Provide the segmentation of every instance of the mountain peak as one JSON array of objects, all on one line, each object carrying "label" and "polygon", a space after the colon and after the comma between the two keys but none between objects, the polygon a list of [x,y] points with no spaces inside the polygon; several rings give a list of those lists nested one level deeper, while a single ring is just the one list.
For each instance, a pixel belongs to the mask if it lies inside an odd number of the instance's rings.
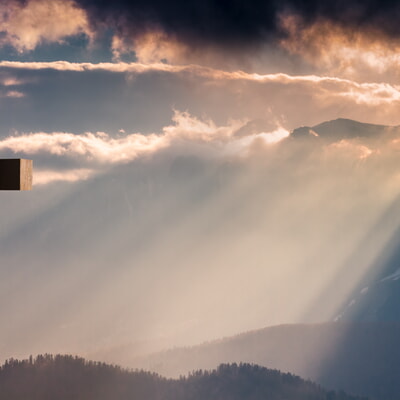
[{"label": "mountain peak", "polygon": [[346,139],[351,139],[359,137],[371,137],[376,136],[394,127],[389,126],[366,123],[344,118],[338,118],[338,119],[327,121],[311,127],[305,126],[294,129],[291,134],[291,138],[318,138],[330,141],[334,141]]}]

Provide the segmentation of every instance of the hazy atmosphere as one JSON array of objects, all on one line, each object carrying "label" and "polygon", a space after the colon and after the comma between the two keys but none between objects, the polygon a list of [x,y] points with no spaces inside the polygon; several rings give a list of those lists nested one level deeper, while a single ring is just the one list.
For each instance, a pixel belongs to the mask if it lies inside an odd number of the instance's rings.
[{"label": "hazy atmosphere", "polygon": [[1,303],[0,360],[40,353],[69,353],[132,367],[135,357],[169,348],[200,343],[272,325],[341,320],[356,293],[366,293],[367,279],[400,277],[394,257],[399,237],[400,211],[400,46],[399,3],[395,1],[236,1],[231,3],[217,0],[186,1],[2,0],[0,7],[0,158],[30,158],[34,162],[33,191],[0,193],[0,291]]}]

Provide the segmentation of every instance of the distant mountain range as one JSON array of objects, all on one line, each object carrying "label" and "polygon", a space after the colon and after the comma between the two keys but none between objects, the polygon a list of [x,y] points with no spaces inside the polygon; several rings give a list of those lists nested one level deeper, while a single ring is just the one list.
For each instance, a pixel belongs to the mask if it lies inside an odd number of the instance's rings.
[{"label": "distant mountain range", "polygon": [[99,363],[88,362],[81,358],[68,356],[54,356],[46,355],[23,361],[11,360],[0,368],[0,400],[7,400],[155,400],[316,400],[363,400],[359,397],[348,395],[343,392],[326,391],[317,385],[293,375],[248,364],[221,365],[214,371],[194,371],[187,377],[182,377],[177,380],[168,380],[157,375],[141,371],[129,372],[118,367]]},{"label": "distant mountain range", "polygon": [[178,376],[188,371],[199,369],[208,369],[221,363],[243,362],[252,363],[293,373],[312,380],[329,388],[339,389],[381,400],[398,400],[400,391],[400,349],[398,342],[400,335],[400,323],[355,323],[334,322],[321,324],[300,324],[276,326],[254,331],[192,347],[174,349],[137,360],[137,365],[170,376]]}]

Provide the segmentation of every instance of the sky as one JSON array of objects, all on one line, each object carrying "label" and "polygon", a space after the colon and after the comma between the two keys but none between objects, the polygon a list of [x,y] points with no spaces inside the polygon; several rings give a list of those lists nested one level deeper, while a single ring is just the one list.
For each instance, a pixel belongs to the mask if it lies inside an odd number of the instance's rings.
[{"label": "sky", "polygon": [[[0,314],[5,327],[0,334],[0,359],[44,352],[66,352],[128,364],[134,355],[171,346],[188,345],[274,324],[328,320],[334,318],[352,291],[385,258],[384,249],[395,240],[398,224],[400,126],[400,30],[398,22],[400,5],[397,1],[239,0],[170,1],[4,0],[0,5],[0,156],[34,159],[33,191],[1,194],[0,263],[2,307]],[[325,128],[319,124],[341,119]],[[350,119],[370,125],[355,125]]]}]

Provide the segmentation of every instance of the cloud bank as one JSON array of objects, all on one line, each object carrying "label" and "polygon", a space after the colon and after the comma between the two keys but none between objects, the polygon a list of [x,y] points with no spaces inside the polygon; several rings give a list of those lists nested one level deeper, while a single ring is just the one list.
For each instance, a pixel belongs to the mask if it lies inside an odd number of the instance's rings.
[{"label": "cloud bank", "polygon": [[[299,0],[238,1],[227,3],[217,0],[209,0],[199,3],[188,3],[181,0],[174,0],[167,3],[157,0],[144,2],[123,0],[98,2],[91,0],[78,0],[77,2],[87,14],[93,25],[106,24],[114,27],[115,33],[112,47],[115,57],[134,51],[141,62],[154,62],[163,59],[173,63],[184,63],[190,61],[209,63],[213,59],[223,65],[223,56],[232,55],[231,62],[233,58],[240,59],[243,52],[248,56],[257,57],[267,50],[270,59],[283,49],[299,56],[319,71],[323,66],[331,71],[341,69],[344,73],[343,56],[352,63],[355,58],[360,70],[367,68],[382,69],[382,60],[375,62],[383,54],[376,45],[382,48],[398,49],[400,32],[397,21],[400,10],[398,2],[391,0],[385,1],[371,0],[367,2],[361,0],[322,2],[317,0],[304,2]],[[360,54],[360,49],[368,48],[370,55]],[[386,61],[391,62],[397,51],[393,51]],[[317,47],[320,54],[319,63],[315,62]],[[290,59],[284,57],[284,62],[290,63]],[[327,48],[323,49],[323,45],[327,44]]]},{"label": "cloud bank", "polygon": [[[211,120],[200,120],[184,112],[175,111],[173,118],[173,124],[164,128],[162,133],[146,135],[138,133],[129,134],[121,133],[119,137],[112,137],[104,132],[77,134],[62,132],[45,133],[41,132],[9,136],[0,141],[0,151],[31,157],[38,157],[39,175],[34,179],[34,184],[45,184],[58,180],[73,181],[90,178],[96,171],[100,172],[107,166],[130,162],[139,157],[151,156],[159,152],[168,150],[182,154],[197,154],[207,158],[228,155],[234,155],[242,153],[257,140],[269,144],[276,143],[288,136],[289,132],[281,127],[271,132],[261,132],[244,137],[236,137],[235,133],[246,124],[241,121],[232,121],[230,125],[224,126],[218,126]],[[41,166],[40,159],[50,156],[55,170],[51,170],[45,163]],[[69,161],[66,164],[70,167],[63,172],[57,166],[63,158]],[[83,165],[92,168],[78,168]],[[71,170],[71,164],[76,165]]]},{"label": "cloud bank", "polygon": [[280,150],[286,158],[294,150],[293,156],[300,149],[310,151],[327,160],[342,162],[364,162],[368,159],[372,163],[385,161],[389,164],[393,164],[400,140],[400,129],[396,127],[378,127],[365,125],[360,132],[377,131],[371,136],[354,136],[354,123],[343,120],[344,126],[349,125],[348,129],[334,134],[330,132],[319,134],[311,128],[301,128],[300,132],[308,130],[308,136],[295,132],[290,141],[283,141],[291,135],[288,130],[278,126],[270,132],[249,129],[249,121],[232,121],[227,125],[219,126],[209,119],[199,119],[186,112],[175,111],[171,125],[165,126],[161,133],[148,134],[136,133],[127,134],[123,131],[113,136],[103,132],[78,134],[63,132],[16,134],[0,140],[0,149],[2,153],[34,158],[37,171],[34,183],[39,185],[57,181],[74,182],[87,179],[97,174],[105,172],[112,166],[129,163],[137,159],[151,158],[163,154],[170,158],[181,156],[196,157],[206,160],[224,160],[256,157],[269,147],[282,142],[282,146],[276,152],[267,154],[279,155]]},{"label": "cloud bank", "polygon": [[361,0],[322,2],[317,0],[304,2],[299,0],[269,1],[254,0],[246,1],[238,1],[228,4],[218,0],[207,0],[200,3],[186,2],[179,0],[174,0],[167,3],[160,0],[144,1],[137,0],[133,1],[123,0],[98,2],[93,0],[78,0],[79,5],[87,11],[93,21],[106,21],[113,20],[119,23],[120,28],[128,30],[132,34],[137,35],[154,27],[159,27],[167,34],[192,44],[204,43],[222,44],[224,46],[249,44],[280,36],[280,16],[285,13],[291,13],[300,16],[306,26],[320,19],[330,21],[341,26],[356,29],[375,30],[390,36],[397,36],[400,32],[397,21],[397,16],[400,10],[398,2],[391,0],[383,1],[373,0],[366,2]]},{"label": "cloud bank", "polygon": [[339,74],[346,77],[363,77],[375,79],[382,73],[388,73],[392,79],[398,79],[398,55],[400,30],[397,23],[400,7],[396,1],[370,1],[352,0],[348,2],[336,1],[325,3],[316,0],[305,2],[298,0],[238,1],[227,4],[218,0],[207,0],[199,4],[174,0],[166,3],[158,0],[144,2],[140,0],[130,1],[124,0],[112,1],[74,0],[63,1],[37,0],[5,0],[0,7],[0,20],[3,34],[0,46],[12,46],[18,53],[31,52],[41,44],[62,43],[70,37],[83,36],[88,40],[82,46],[108,40],[105,36],[112,35],[106,45],[116,61],[127,56],[144,63],[165,62],[176,64],[198,63],[206,65],[221,66],[231,69],[240,66],[250,70],[276,71],[280,69],[287,71],[324,72],[332,75]]}]

